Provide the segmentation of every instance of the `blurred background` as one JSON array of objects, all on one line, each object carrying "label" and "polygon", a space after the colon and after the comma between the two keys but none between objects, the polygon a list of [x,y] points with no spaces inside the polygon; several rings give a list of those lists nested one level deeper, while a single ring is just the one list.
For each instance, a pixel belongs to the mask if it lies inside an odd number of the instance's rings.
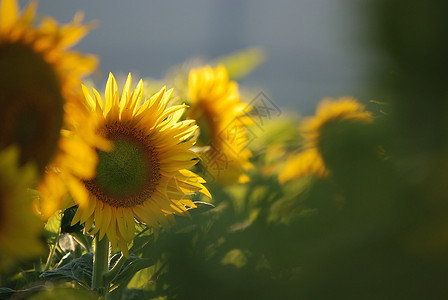
[{"label": "blurred background", "polygon": [[[277,177],[279,165],[287,155],[299,149],[298,122],[282,123],[285,113],[252,144],[255,165],[249,185],[228,187],[210,185],[216,208],[202,207],[191,220],[178,220],[180,230],[173,233],[162,233],[157,243],[148,242],[148,235],[134,239],[134,247],[141,246],[142,256],[156,259],[159,264],[140,271],[127,285],[128,299],[133,295],[176,296],[180,299],[216,299],[217,292],[222,299],[294,299],[300,296],[306,299],[445,299],[447,294],[448,262],[448,117],[447,69],[448,65],[448,2],[396,0],[352,1],[336,0],[266,1],[143,1],[40,1],[39,13],[53,16],[62,22],[69,22],[76,11],[85,11],[86,21],[97,20],[99,25],[76,47],[81,51],[98,55],[101,61],[97,84],[102,87],[108,73],[134,72],[141,77],[162,78],[171,67],[198,56],[211,60],[248,47],[259,46],[266,51],[267,61],[240,83],[263,91],[284,111],[295,111],[302,115],[312,115],[318,102],[322,97],[356,96],[363,104],[372,98],[379,101],[368,106],[376,121],[371,125],[347,124],[322,137],[318,142],[332,151],[322,154],[322,159],[331,171],[331,177],[320,179],[309,176],[281,185]],[[269,152],[265,149],[277,143],[280,147]],[[272,172],[264,172],[265,167],[272,167]]]},{"label": "blurred background", "polygon": [[[278,105],[305,115],[313,114],[316,102],[325,97],[350,95],[363,98],[363,92],[368,82],[368,66],[373,63],[374,57],[365,42],[365,32],[367,23],[360,7],[352,1],[340,0],[283,0],[274,2],[269,0],[247,1],[228,0],[220,1],[193,0],[189,1],[157,1],[135,0],[125,3],[119,0],[79,1],[63,0],[59,1],[39,1],[38,13],[52,16],[61,22],[69,22],[76,11],[84,11],[86,21],[97,20],[99,24],[75,47],[84,52],[97,54],[100,58],[99,86],[103,86],[108,73],[132,72],[143,77],[162,78],[171,67],[198,56],[209,60],[249,47],[258,46],[265,50],[268,59],[249,76],[243,79],[240,83],[263,91]],[[19,1],[23,6],[28,1]]]}]

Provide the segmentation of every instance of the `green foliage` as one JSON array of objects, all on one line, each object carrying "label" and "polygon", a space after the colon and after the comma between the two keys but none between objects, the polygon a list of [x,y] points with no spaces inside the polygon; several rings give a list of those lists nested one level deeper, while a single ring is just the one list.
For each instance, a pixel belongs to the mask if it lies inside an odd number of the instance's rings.
[{"label": "green foliage", "polygon": [[79,222],[71,226],[71,223],[74,216],[76,214],[77,208],[78,207],[74,206],[73,207],[66,209],[63,214],[61,221],[61,233],[73,233],[80,232],[84,227],[84,225],[79,223]]},{"label": "green foliage", "polygon": [[79,258],[75,259],[69,263],[62,266],[62,267],[47,271],[43,272],[39,277],[47,281],[73,280],[86,286],[89,287],[91,286],[92,278],[93,253],[87,253]]},{"label": "green foliage", "polygon": [[50,238],[52,238],[56,237],[59,233],[61,223],[62,215],[61,211],[57,211],[54,215],[50,217],[45,226],[45,230],[47,234]]},{"label": "green foliage", "polygon": [[245,77],[263,63],[266,57],[265,53],[262,48],[253,47],[251,48],[245,49],[216,59],[211,65],[223,64],[228,71],[229,77],[234,80],[237,80]]},{"label": "green foliage", "polygon": [[141,270],[148,268],[154,264],[154,260],[150,258],[140,258],[135,255],[131,255],[130,258],[125,261],[123,265],[119,270],[118,274],[111,280],[112,286],[126,286],[136,274]]},{"label": "green foliage", "polygon": [[93,293],[86,290],[75,289],[68,287],[55,287],[57,288],[52,288],[35,294],[28,298],[31,300],[58,300],[62,299],[67,300],[76,300],[80,299],[87,300],[94,300],[98,298],[96,294]]}]

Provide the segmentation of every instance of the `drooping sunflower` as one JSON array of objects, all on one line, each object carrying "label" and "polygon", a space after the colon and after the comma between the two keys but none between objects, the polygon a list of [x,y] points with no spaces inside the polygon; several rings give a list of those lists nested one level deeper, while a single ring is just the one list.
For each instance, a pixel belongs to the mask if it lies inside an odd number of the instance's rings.
[{"label": "drooping sunflower", "polygon": [[179,121],[187,106],[179,105],[165,108],[173,91],[163,88],[149,99],[142,101],[143,83],[141,79],[131,94],[131,73],[127,78],[120,101],[118,88],[114,76],[110,74],[106,84],[104,104],[99,93],[93,88],[93,96],[84,85],[83,88],[86,101],[92,112],[101,122],[99,133],[114,145],[111,151],[97,150],[99,159],[96,171],[96,176],[92,179],[83,182],[89,193],[88,207],[79,207],[72,223],[84,222],[87,230],[94,224],[91,234],[99,234],[100,240],[106,234],[114,248],[119,247],[124,255],[128,256],[128,244],[133,241],[135,227],[134,218],[152,227],[157,232],[160,225],[168,228],[173,221],[173,214],[185,214],[188,208],[197,207],[189,198],[194,193],[199,192],[211,197],[207,189],[203,186],[204,180],[188,169],[196,164],[198,155],[189,149],[196,143],[195,133],[198,127],[193,120]]},{"label": "drooping sunflower", "polygon": [[250,161],[252,154],[248,148],[247,127],[252,123],[248,115],[248,104],[241,102],[237,82],[229,80],[227,71],[223,65],[213,68],[209,66],[191,70],[189,74],[188,85],[188,97],[191,107],[189,117],[198,121],[200,132],[199,136],[200,146],[210,146],[209,150],[205,152],[201,158],[201,164],[212,179],[223,184],[231,184],[237,182],[243,183],[250,180],[246,174],[249,169],[253,167]]},{"label": "drooping sunflower", "polygon": [[16,259],[23,259],[35,257],[43,253],[43,245],[39,240],[43,227],[42,221],[33,213],[32,206],[33,199],[28,189],[29,186],[33,186],[37,179],[37,170],[35,166],[31,164],[19,167],[19,155],[17,147],[12,146],[5,149],[0,152],[0,269],[9,264]]},{"label": "drooping sunflower", "polygon": [[60,207],[64,195],[67,190],[80,199],[87,199],[87,193],[82,190],[83,186],[77,178],[92,178],[95,168],[96,154],[91,145],[98,145],[108,146],[102,140],[94,137],[96,122],[89,114],[83,103],[80,88],[80,81],[82,77],[92,72],[98,63],[95,57],[71,51],[70,47],[78,42],[89,30],[91,26],[81,24],[82,16],[78,14],[70,24],[59,25],[55,20],[49,17],[44,17],[39,25],[35,25],[35,2],[31,2],[21,13],[16,0],[3,0],[0,5],[0,75],[0,104],[2,108],[0,112],[0,150],[14,144],[20,148],[20,164],[31,162],[36,164],[41,178],[39,186],[42,202],[41,211],[44,217],[48,217]]},{"label": "drooping sunflower", "polygon": [[304,139],[304,150],[298,153],[290,155],[286,162],[285,167],[279,175],[279,182],[284,183],[293,179],[308,175],[314,175],[321,178],[329,175],[330,171],[326,167],[322,155],[324,140],[324,136],[328,129],[338,124],[346,122],[363,124],[372,122],[373,120],[371,113],[365,110],[364,106],[351,97],[342,97],[337,99],[328,98],[321,101],[317,108],[315,116],[305,119],[301,126],[301,132]]}]

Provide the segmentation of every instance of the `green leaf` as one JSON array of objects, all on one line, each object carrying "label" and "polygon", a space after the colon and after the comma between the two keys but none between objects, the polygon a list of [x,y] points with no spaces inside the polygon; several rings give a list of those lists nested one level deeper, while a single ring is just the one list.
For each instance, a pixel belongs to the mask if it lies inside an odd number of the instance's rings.
[{"label": "green leaf", "polygon": [[28,298],[31,300],[58,300],[62,299],[67,300],[76,300],[80,299],[87,300],[95,300],[99,297],[97,295],[89,291],[80,289],[66,288],[56,288],[54,289],[46,290],[38,293]]},{"label": "green leaf", "polygon": [[40,291],[45,289],[45,286],[41,285],[37,285],[27,289],[18,290],[14,290],[9,288],[0,288],[0,299],[11,299],[9,298],[16,299],[31,299],[31,296],[39,292]]},{"label": "green leaf", "polygon": [[193,203],[197,206],[196,208],[192,208],[188,210],[191,216],[194,216],[209,211],[215,207],[213,204],[201,201],[196,201]]},{"label": "green leaf", "polygon": [[153,259],[145,258],[140,258],[135,255],[131,254],[129,259],[127,259],[116,276],[112,279],[111,283],[114,285],[124,285],[128,283],[137,272],[143,269],[147,268],[151,266],[155,263]]},{"label": "green leaf", "polygon": [[230,79],[240,79],[246,76],[264,62],[265,58],[265,53],[261,48],[257,47],[254,47],[238,51],[217,59],[212,64],[223,64],[228,71]]},{"label": "green leaf", "polygon": [[3,287],[1,287],[0,290],[0,299],[6,299],[8,298],[16,292],[15,290],[9,288]]},{"label": "green leaf", "polygon": [[45,226],[45,230],[50,233],[54,235],[55,235],[59,234],[59,230],[61,222],[62,214],[60,210],[59,210],[56,212],[50,217]]},{"label": "green leaf", "polygon": [[41,274],[40,277],[45,280],[59,280],[63,279],[68,280],[75,280],[87,286],[90,286],[92,281],[93,259],[93,253],[88,253],[59,268],[47,271]]},{"label": "green leaf", "polygon": [[61,221],[61,233],[72,233],[81,231],[84,228],[84,224],[80,224],[80,222],[77,223],[72,226],[71,225],[72,220],[75,215],[77,210],[77,206],[73,206],[65,210]]},{"label": "green leaf", "polygon": [[136,273],[128,284],[126,289],[143,289],[147,286],[151,279],[152,275],[154,272],[153,267],[149,267],[141,270]]}]

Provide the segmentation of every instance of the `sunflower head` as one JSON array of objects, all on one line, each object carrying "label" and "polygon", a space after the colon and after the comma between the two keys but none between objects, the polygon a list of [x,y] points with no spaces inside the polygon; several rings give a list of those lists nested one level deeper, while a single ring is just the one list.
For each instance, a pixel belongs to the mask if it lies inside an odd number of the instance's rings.
[{"label": "sunflower head", "polygon": [[31,164],[27,164],[21,167],[19,165],[19,153],[17,147],[9,147],[0,152],[0,257],[1,259],[0,268],[16,259],[23,259],[35,257],[43,253],[44,249],[42,244],[39,239],[43,228],[43,224],[39,218],[33,213],[32,197],[28,189],[36,184],[37,178],[37,170],[35,166]]},{"label": "sunflower head", "polygon": [[92,25],[82,25],[82,15],[77,14],[71,23],[61,25],[50,17],[43,17],[40,24],[35,24],[35,16],[36,4],[32,2],[21,12],[16,0],[2,0],[0,6],[0,75],[0,104],[2,108],[0,112],[0,149],[16,144],[20,149],[20,159],[21,165],[31,161],[37,165],[41,179],[38,185],[41,202],[40,211],[45,219],[62,207],[62,202],[68,192],[80,202],[86,202],[87,193],[79,179],[90,179],[94,174],[97,157],[93,146],[106,148],[106,143],[96,135],[96,120],[90,116],[80,94],[80,81],[82,77],[93,72],[98,62],[95,57],[70,50],[89,30]]},{"label": "sunflower head", "polygon": [[187,106],[182,104],[166,108],[172,92],[163,88],[149,99],[143,100],[143,83],[141,79],[133,91],[131,87],[131,74],[127,79],[121,97],[114,77],[111,73],[106,85],[104,104],[99,92],[94,89],[93,94],[83,85],[83,89],[86,102],[92,113],[100,121],[99,134],[111,142],[113,148],[109,151],[97,149],[98,159],[95,178],[82,182],[89,193],[89,199],[86,207],[80,206],[73,220],[73,225],[79,221],[86,223],[86,229],[93,227],[92,234],[99,234],[101,239],[106,234],[114,247],[119,246],[125,255],[128,255],[128,244],[134,239],[134,218],[153,227],[156,233],[160,225],[168,227],[173,223],[173,214],[186,214],[188,209],[196,206],[188,197],[197,192],[210,196],[208,190],[203,186],[204,180],[193,172],[186,170],[197,163],[198,155],[189,149],[196,143],[196,126],[193,120],[179,121]]},{"label": "sunflower head", "polygon": [[306,147],[317,147],[322,146],[322,138],[328,133],[325,131],[331,130],[330,128],[343,124],[355,124],[370,123],[373,121],[371,113],[366,111],[364,106],[351,97],[340,97],[342,98],[334,99],[328,98],[321,101],[318,106],[314,117],[307,118],[303,121],[301,129],[305,140]]},{"label": "sunflower head", "polygon": [[285,165],[283,169],[279,174],[278,179],[281,184],[285,183],[294,179],[309,175],[313,175],[322,178],[327,176],[329,172],[326,168],[322,159],[316,148],[311,148],[301,152],[290,155],[287,159]]},{"label": "sunflower head", "polygon": [[213,68],[209,66],[191,70],[189,75],[188,86],[188,96],[191,107],[189,117],[197,120],[200,130],[199,138],[200,146],[210,146],[210,150],[205,153],[202,158],[202,165],[208,174],[218,182],[225,184],[230,184],[236,182],[247,182],[249,179],[246,173],[252,166],[249,160],[252,154],[247,148],[248,141],[247,136],[247,128],[252,122],[247,116],[248,104],[241,102],[237,82],[229,80],[227,71],[223,65]]},{"label": "sunflower head", "polygon": [[346,164],[347,160],[342,158],[365,150],[353,149],[359,146],[354,137],[358,135],[355,132],[366,133],[366,127],[373,122],[372,115],[366,111],[363,105],[357,102],[354,98],[346,97],[335,99],[324,99],[318,106],[315,116],[305,119],[302,124],[301,128],[304,141],[304,151],[292,155],[288,158],[284,169],[279,175],[279,182],[283,183],[302,176],[313,175],[319,177],[327,177],[330,173],[328,166],[334,166],[334,162]]},{"label": "sunflower head", "polygon": [[2,92],[0,96],[0,126],[2,130],[0,134],[0,148],[4,148],[10,145],[19,145],[21,156],[20,160],[22,164],[31,161],[35,162],[42,173],[58,151],[58,145],[60,138],[60,131],[64,123],[63,111],[65,103],[70,100],[70,96],[79,84],[80,77],[92,71],[96,64],[95,58],[68,51],[67,48],[77,42],[88,30],[88,26],[80,26],[81,17],[76,17],[73,23],[61,26],[51,18],[45,17],[39,27],[34,25],[34,17],[36,6],[33,1],[21,14],[16,0],[2,0],[0,6],[0,75],[0,88]]}]

